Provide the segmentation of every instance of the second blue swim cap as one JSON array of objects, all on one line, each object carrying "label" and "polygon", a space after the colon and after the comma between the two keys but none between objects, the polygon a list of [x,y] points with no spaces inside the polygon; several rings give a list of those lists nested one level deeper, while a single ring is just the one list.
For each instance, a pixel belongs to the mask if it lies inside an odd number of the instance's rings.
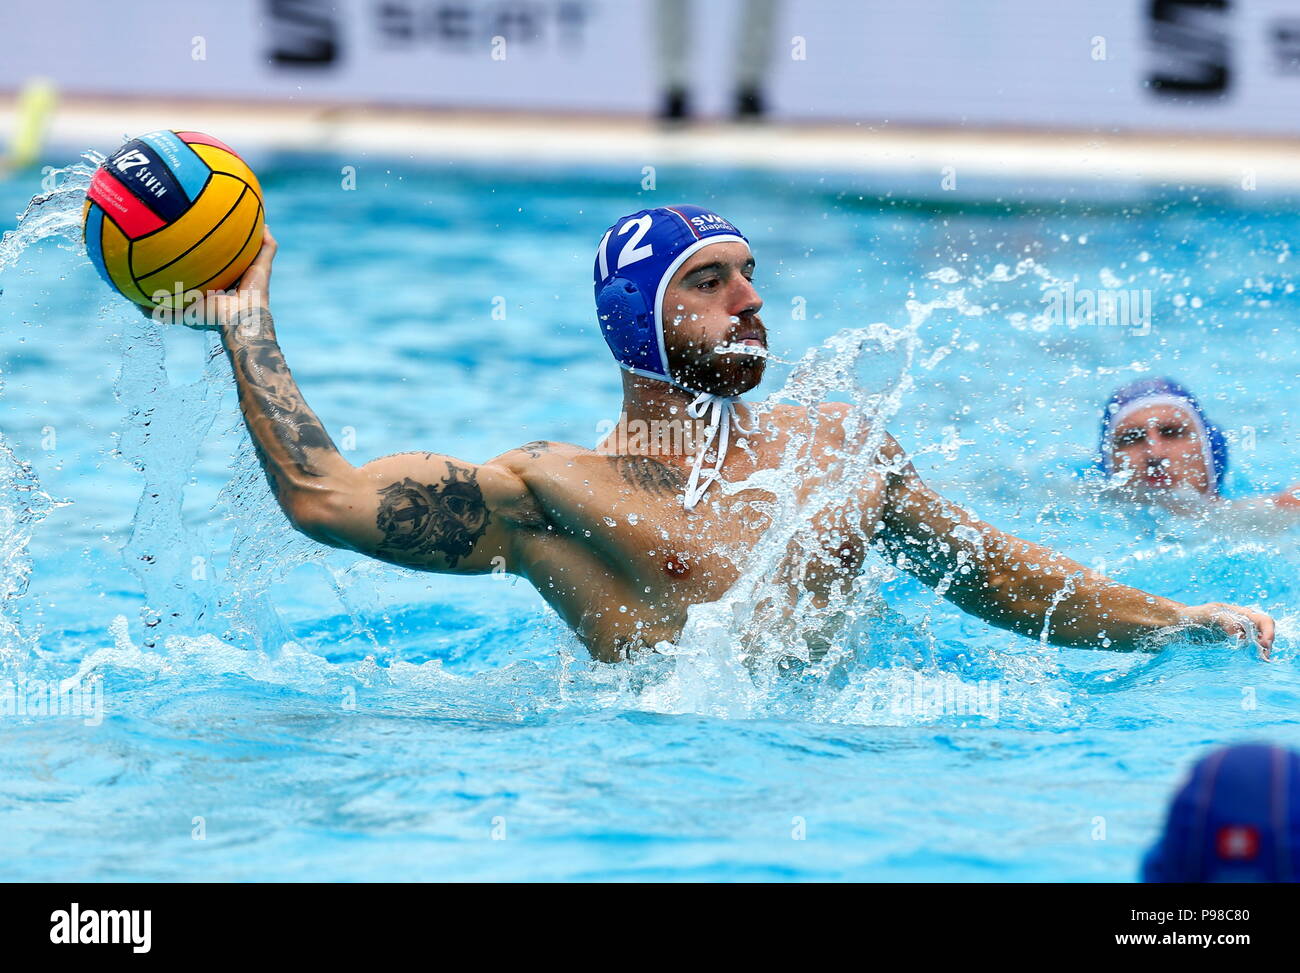
[{"label": "second blue swim cap", "polygon": [[603,234],[594,263],[594,287],[597,312],[602,332],[613,355],[624,369],[642,376],[677,384],[671,376],[663,332],[663,297],[676,270],[695,252],[708,244],[728,242],[749,242],[732,223],[698,205],[680,205],[642,210],[618,220]]},{"label": "second blue swim cap", "polygon": [[1224,432],[1209,419],[1195,395],[1174,380],[1162,377],[1151,377],[1135,381],[1116,390],[1110,397],[1103,410],[1096,466],[1108,476],[1115,472],[1112,454],[1113,435],[1122,420],[1133,411],[1146,405],[1161,403],[1176,405],[1189,411],[1201,437],[1202,451],[1215,493],[1222,493],[1228,469],[1228,446]]},{"label": "second blue swim cap", "polygon": [[1143,882],[1300,882],[1300,753],[1269,744],[1246,744],[1218,750],[1199,761],[1172,801],[1163,834],[1144,859],[1142,871]]}]

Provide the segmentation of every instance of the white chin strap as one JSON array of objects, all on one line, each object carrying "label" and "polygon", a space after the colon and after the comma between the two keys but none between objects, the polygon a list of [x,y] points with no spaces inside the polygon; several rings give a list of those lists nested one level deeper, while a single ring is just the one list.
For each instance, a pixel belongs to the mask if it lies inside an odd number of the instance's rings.
[{"label": "white chin strap", "polygon": [[[687,414],[693,419],[701,419],[707,410],[710,414],[704,441],[696,451],[684,498],[684,510],[692,510],[714,482],[720,478],[730,440],[730,427],[734,424],[738,433],[748,434],[752,431],[742,426],[736,411],[737,398],[717,395],[705,392],[699,394],[687,407]],[[706,473],[703,469],[707,452],[716,445],[716,460],[712,469]]]}]

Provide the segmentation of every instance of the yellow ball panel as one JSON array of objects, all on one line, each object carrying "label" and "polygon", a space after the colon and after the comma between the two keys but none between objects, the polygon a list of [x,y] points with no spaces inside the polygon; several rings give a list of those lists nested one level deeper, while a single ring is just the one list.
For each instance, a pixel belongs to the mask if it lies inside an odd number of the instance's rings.
[{"label": "yellow ball panel", "polygon": [[251,233],[236,259],[219,275],[204,285],[207,290],[224,290],[234,285],[252,263],[261,247],[263,236],[264,219],[262,206],[259,204]]},{"label": "yellow ball panel", "polygon": [[152,307],[153,303],[137,286],[129,270],[130,264],[130,240],[106,217],[102,222],[101,247],[105,266],[117,289],[124,295],[136,303],[146,307]]},{"label": "yellow ball panel", "polygon": [[241,275],[248,265],[240,262],[251,239],[254,244],[253,254],[260,243],[262,221],[260,200],[251,191],[244,193],[235,209],[209,234],[183,256],[154,273],[138,278],[141,289],[148,295],[160,291],[175,292],[179,282],[182,291],[222,289]]},{"label": "yellow ball panel", "polygon": [[261,187],[254,173],[240,158],[218,147],[195,143],[190,146],[213,171],[233,175],[247,183],[261,200],[262,196]]},{"label": "yellow ball panel", "polygon": [[135,241],[132,256],[133,269],[138,277],[148,277],[168,267],[197,246],[209,232],[225,218],[245,190],[245,186],[240,180],[225,174],[214,174],[198,199],[177,221]]}]

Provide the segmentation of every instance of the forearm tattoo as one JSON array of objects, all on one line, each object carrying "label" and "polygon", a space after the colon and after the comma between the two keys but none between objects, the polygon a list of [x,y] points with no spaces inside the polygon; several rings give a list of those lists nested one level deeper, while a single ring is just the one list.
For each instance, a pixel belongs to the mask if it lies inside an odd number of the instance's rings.
[{"label": "forearm tattoo", "polygon": [[685,490],[687,481],[685,473],[677,467],[647,456],[634,456],[618,455],[608,457],[620,476],[630,484],[656,496],[675,497]]},{"label": "forearm tattoo", "polygon": [[401,562],[426,562],[440,554],[449,568],[455,568],[461,559],[469,556],[489,524],[490,516],[474,470],[446,461],[448,473],[439,483],[422,484],[407,477],[380,490],[377,526],[384,536],[376,554]]},{"label": "forearm tattoo", "polygon": [[[231,360],[241,387],[247,397],[246,410],[251,421],[261,415],[269,420],[271,437],[257,443],[260,456],[275,455],[277,445],[285,457],[303,474],[316,477],[325,475],[312,458],[311,450],[337,451],[335,445],[318,419],[306,404],[292,377],[275,337],[270,312],[264,308],[241,309],[232,322],[233,334],[228,343]],[[250,430],[258,441],[256,425],[250,421]]]}]

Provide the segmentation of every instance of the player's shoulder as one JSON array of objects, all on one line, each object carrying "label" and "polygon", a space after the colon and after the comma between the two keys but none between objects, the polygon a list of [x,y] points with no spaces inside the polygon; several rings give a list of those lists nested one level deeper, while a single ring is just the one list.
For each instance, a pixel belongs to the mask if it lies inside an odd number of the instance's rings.
[{"label": "player's shoulder", "polygon": [[806,406],[791,404],[777,404],[772,407],[771,414],[772,418],[782,425],[802,424],[807,423],[840,433],[852,419],[855,428],[866,428],[865,424],[871,424],[871,419],[850,403],[842,402],[822,402],[811,408]]},{"label": "player's shoulder", "polygon": [[875,420],[849,402],[822,402],[813,408],[790,404],[780,404],[773,407],[771,416],[778,424],[787,428],[810,426],[815,430],[817,436],[833,448],[845,448],[854,443],[876,442],[881,461],[891,464],[908,462],[906,451],[888,429],[880,429],[877,441]]},{"label": "player's shoulder", "polygon": [[814,408],[790,403],[778,403],[770,406],[770,416],[779,422],[826,421],[842,423],[853,411],[853,407],[850,403],[836,402],[822,402]]},{"label": "player's shoulder", "polygon": [[592,454],[593,450],[567,443],[555,441],[536,440],[518,446],[494,458],[488,462],[520,472],[534,468],[538,465],[556,461],[568,462],[578,457]]}]

